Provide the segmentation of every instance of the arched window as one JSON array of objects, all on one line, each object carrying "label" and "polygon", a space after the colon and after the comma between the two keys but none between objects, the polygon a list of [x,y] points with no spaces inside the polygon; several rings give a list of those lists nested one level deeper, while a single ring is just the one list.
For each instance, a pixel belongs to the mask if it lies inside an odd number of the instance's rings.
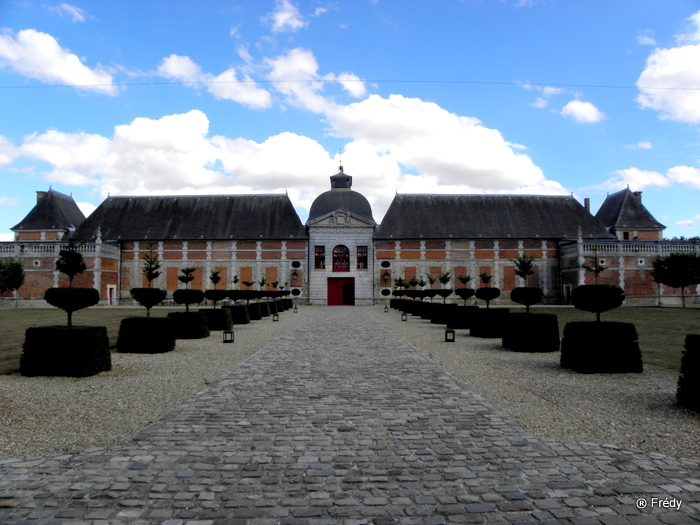
[{"label": "arched window", "polygon": [[349,250],[346,246],[342,245],[337,245],[333,250],[333,272],[348,272],[350,269],[350,263]]}]

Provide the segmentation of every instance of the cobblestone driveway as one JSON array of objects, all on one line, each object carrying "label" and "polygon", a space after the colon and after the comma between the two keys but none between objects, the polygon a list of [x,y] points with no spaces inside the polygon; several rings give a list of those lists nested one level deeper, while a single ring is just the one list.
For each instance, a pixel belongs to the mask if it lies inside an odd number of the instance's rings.
[{"label": "cobblestone driveway", "polygon": [[[590,445],[561,444],[533,439],[396,335],[379,324],[360,307],[318,308],[304,323],[264,348],[227,376],[123,446],[76,455],[33,458],[4,465],[0,470],[0,523],[189,524],[249,523],[260,524],[366,524],[517,523],[700,523],[700,468],[660,455],[637,455]],[[659,506],[673,499],[682,502],[680,510]],[[637,499],[644,498],[648,507],[639,510]]]}]

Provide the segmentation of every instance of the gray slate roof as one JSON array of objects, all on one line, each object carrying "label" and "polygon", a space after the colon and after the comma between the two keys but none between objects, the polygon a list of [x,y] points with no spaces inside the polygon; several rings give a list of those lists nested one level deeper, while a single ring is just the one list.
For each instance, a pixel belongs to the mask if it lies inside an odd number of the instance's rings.
[{"label": "gray slate roof", "polygon": [[124,197],[109,197],[97,208],[75,233],[74,238],[89,241],[94,240],[99,226],[103,241],[135,240],[177,240],[296,239],[306,238],[306,232],[287,195],[254,195]]},{"label": "gray slate roof", "polygon": [[323,193],[314,200],[310,208],[307,223],[319,217],[321,217],[336,210],[344,210],[374,222],[371,207],[367,199],[359,193],[352,190],[338,189],[334,189]]},{"label": "gray slate roof", "polygon": [[85,219],[85,217],[71,196],[49,189],[37,202],[35,206],[21,222],[10,229],[14,231],[45,230],[72,230],[80,226]]},{"label": "gray slate roof", "polygon": [[656,220],[641,202],[641,196],[636,195],[628,187],[611,195],[608,195],[595,217],[599,220],[607,227],[613,229],[622,229],[626,228],[637,229],[663,229],[666,227]]},{"label": "gray slate roof", "polygon": [[565,196],[487,195],[396,195],[381,224],[374,233],[377,239],[416,239],[421,238],[448,239],[510,238],[521,239],[577,239],[580,226],[583,238],[599,238],[604,239],[616,238],[573,197]]}]

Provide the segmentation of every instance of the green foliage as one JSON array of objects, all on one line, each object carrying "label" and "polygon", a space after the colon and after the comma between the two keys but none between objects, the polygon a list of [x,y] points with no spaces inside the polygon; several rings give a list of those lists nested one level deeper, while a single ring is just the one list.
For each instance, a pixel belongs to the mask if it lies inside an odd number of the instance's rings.
[{"label": "green foliage", "polygon": [[156,242],[152,242],[147,245],[149,249],[149,254],[144,254],[143,258],[144,264],[143,273],[147,280],[149,289],[152,285],[152,281],[161,275],[159,271],[161,264],[158,254],[153,255],[153,249]]},{"label": "green foliage", "polygon": [[529,313],[530,306],[541,302],[543,295],[543,290],[538,287],[519,287],[511,290],[511,300],[518,303],[526,306],[527,313]]},{"label": "green foliage", "polygon": [[[117,342],[117,351],[123,353],[144,353],[151,354],[168,352],[174,350],[176,345],[174,328],[171,318],[151,318],[135,317],[123,319],[120,326]],[[153,290],[145,288],[140,290]]]},{"label": "green foliage", "polygon": [[260,291],[261,289],[262,291],[265,285],[266,285],[267,281],[265,277],[262,277],[258,282]]},{"label": "green foliage", "polygon": [[406,288],[407,284],[405,280],[401,277],[394,279],[394,287],[398,289]]},{"label": "green foliage", "polygon": [[475,290],[474,290],[470,288],[463,288],[455,290],[455,294],[459,296],[460,298],[464,300],[466,307],[466,301],[470,298],[475,295]]},{"label": "green foliage", "polygon": [[214,285],[214,289],[216,289],[216,287],[221,280],[220,273],[222,272],[218,271],[212,271],[209,276],[210,282]]},{"label": "green foliage", "polygon": [[462,284],[466,286],[469,282],[471,279],[471,277],[470,276],[460,275],[456,277]]},{"label": "green foliage", "polygon": [[470,335],[475,337],[486,338],[503,338],[509,322],[509,309],[503,308],[497,309],[477,309],[474,313],[474,318],[470,330]]},{"label": "green foliage", "polygon": [[582,373],[641,373],[643,369],[641,353],[638,343],[638,336],[634,325],[630,323],[608,322],[568,322],[564,329],[561,350],[561,367]]},{"label": "green foliage", "polygon": [[488,309],[490,302],[500,296],[500,289],[493,287],[483,287],[476,290],[475,294],[478,299],[484,300],[487,304]]},{"label": "green foliage", "polygon": [[59,257],[55,264],[55,269],[60,272],[68,276],[69,280],[69,286],[72,287],[73,278],[77,275],[85,271],[87,267],[82,255],[78,250],[80,245],[76,244],[74,240],[71,239],[65,249],[59,251]]},{"label": "green foliage", "polygon": [[205,315],[198,312],[170,312],[167,317],[172,320],[176,339],[199,339],[208,337],[210,334],[208,324],[208,320]]},{"label": "green foliage", "polygon": [[437,283],[437,278],[436,278],[431,275],[426,275],[425,277],[430,285],[432,286],[436,281]]},{"label": "green foliage", "polygon": [[237,273],[236,275],[234,275],[231,281],[234,285],[234,289],[235,287],[235,286],[239,281],[239,277]]},{"label": "green foliage", "polygon": [[150,309],[161,302],[166,298],[167,294],[165,290],[154,288],[132,288],[130,293],[134,300],[147,309],[147,317],[150,317]]},{"label": "green foliage", "polygon": [[232,320],[233,325],[242,324],[246,324],[250,323],[250,317],[247,305],[242,305],[238,305],[226,306],[222,309],[228,310],[231,312]]},{"label": "green foliage", "polygon": [[98,304],[99,300],[99,292],[93,288],[71,287],[65,287],[63,288],[50,288],[45,291],[44,298],[48,304],[59,308],[67,312],[68,319],[67,326],[72,327],[72,316],[73,312]]},{"label": "green foliage", "polygon": [[415,288],[419,283],[419,282],[414,275],[408,282],[408,287]]},{"label": "green foliage", "polygon": [[20,288],[25,283],[25,273],[21,262],[18,258],[15,258],[4,261],[0,260],[0,294],[8,292],[12,292]]},{"label": "green foliage", "polygon": [[600,264],[600,260],[598,257],[598,251],[593,249],[593,256],[588,256],[585,258],[592,259],[593,263],[592,265],[581,264],[580,267],[584,269],[588,272],[594,273],[595,283],[598,284],[598,275],[609,268]]},{"label": "green foliage", "polygon": [[510,259],[515,265],[515,274],[519,277],[525,280],[526,286],[529,285],[529,276],[535,274],[534,264],[535,258],[531,256],[522,255],[515,259]]},{"label": "green foliage", "polygon": [[595,285],[583,285],[576,288],[572,291],[571,298],[572,304],[578,309],[585,311],[596,313],[596,320],[600,323],[600,313],[614,309],[622,305],[625,297],[624,292],[621,288],[613,285]]},{"label": "green foliage", "polygon": [[196,270],[196,268],[188,267],[180,270],[180,274],[177,279],[184,284],[185,284],[186,288],[189,288],[189,284],[195,279],[194,273]]},{"label": "green foliage", "polygon": [[657,283],[666,285],[676,288],[681,288],[683,308],[685,305],[685,287],[700,284],[700,256],[694,253],[676,252],[664,257],[658,257],[653,261],[652,279]]},{"label": "green foliage", "polygon": [[209,330],[227,330],[232,329],[233,323],[230,309],[221,309],[200,309],[199,312],[207,317]]},{"label": "green foliage", "polygon": [[488,274],[488,273],[483,272],[479,274],[480,279],[483,284],[489,284],[493,277],[493,276]]},{"label": "green foliage", "polygon": [[212,290],[208,290],[204,291],[204,297],[214,303],[214,307],[216,308],[216,303],[228,297],[229,293],[225,290],[218,290],[214,289]]},{"label": "green foliage", "polygon": [[186,308],[186,312],[189,312],[189,304],[198,304],[202,302],[204,298],[204,294],[201,290],[185,289],[178,289],[173,294],[173,299],[176,303],[181,304],[185,304]]},{"label": "green foliage", "polygon": [[85,377],[94,375],[111,369],[111,358],[106,327],[101,326],[68,327],[52,326],[27,328],[22,355],[20,361],[20,374],[27,376],[54,376]]},{"label": "green foliage", "polygon": [[518,352],[554,352],[559,351],[559,330],[557,316],[553,314],[543,314],[511,313],[508,318],[508,324],[502,340],[503,347]]},{"label": "green foliage", "polygon": [[700,335],[692,334],[686,336],[685,347],[681,363],[680,375],[678,380],[677,393],[677,402],[679,406],[695,411],[700,412]]},{"label": "green foliage", "polygon": [[441,272],[438,278],[438,279],[443,286],[443,287],[450,283],[452,276],[450,271],[444,271],[442,272]]}]

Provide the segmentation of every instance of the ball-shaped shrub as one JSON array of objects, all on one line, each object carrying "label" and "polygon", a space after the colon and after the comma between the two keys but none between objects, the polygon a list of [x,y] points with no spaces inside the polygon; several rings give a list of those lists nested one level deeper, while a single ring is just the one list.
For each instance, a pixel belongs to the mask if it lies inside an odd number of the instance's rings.
[{"label": "ball-shaped shrub", "polygon": [[147,314],[150,315],[150,309],[164,300],[168,293],[164,290],[156,288],[132,288],[130,293],[134,300],[147,309]]},{"label": "ball-shaped shrub", "polygon": [[87,308],[98,304],[100,298],[97,290],[93,288],[73,287],[65,287],[61,288],[50,288],[45,291],[44,298],[48,304],[59,308],[67,312],[68,316],[68,327],[72,326],[72,313],[81,309]]},{"label": "ball-shaped shrub", "polygon": [[173,299],[176,303],[181,304],[185,304],[187,312],[189,312],[189,304],[198,304],[202,302],[204,298],[204,294],[201,290],[191,289],[181,289],[177,290],[173,293]]},{"label": "ball-shaped shrub", "polygon": [[571,303],[578,309],[585,311],[596,313],[597,321],[600,321],[600,313],[614,309],[622,305],[625,297],[624,292],[621,288],[613,285],[596,284],[590,285],[583,285],[574,289],[571,294]]},{"label": "ball-shaped shrub", "polygon": [[475,292],[476,297],[483,300],[487,303],[487,308],[489,307],[489,303],[500,296],[500,289],[493,287],[481,287],[483,288],[478,288]]},{"label": "ball-shaped shrub", "polygon": [[538,287],[519,287],[513,289],[511,292],[511,300],[515,302],[526,306],[527,311],[529,314],[529,306],[540,303],[543,297],[543,290]]},{"label": "ball-shaped shrub", "polygon": [[204,297],[208,300],[213,302],[216,307],[216,303],[228,297],[228,292],[225,290],[220,290],[212,289],[204,291]]}]

